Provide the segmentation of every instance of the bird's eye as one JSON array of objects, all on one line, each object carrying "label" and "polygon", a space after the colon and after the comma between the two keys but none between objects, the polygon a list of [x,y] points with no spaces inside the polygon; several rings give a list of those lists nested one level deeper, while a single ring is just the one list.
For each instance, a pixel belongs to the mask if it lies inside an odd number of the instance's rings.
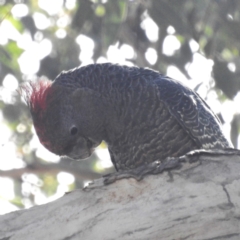
[{"label": "bird's eye", "polygon": [[70,134],[74,136],[75,135],[78,133],[78,128],[76,126],[72,126],[70,129]]}]

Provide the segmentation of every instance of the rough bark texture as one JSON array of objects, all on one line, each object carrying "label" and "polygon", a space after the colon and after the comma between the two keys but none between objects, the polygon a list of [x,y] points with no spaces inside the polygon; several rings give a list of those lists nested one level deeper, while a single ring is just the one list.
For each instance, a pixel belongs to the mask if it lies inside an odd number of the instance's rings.
[{"label": "rough bark texture", "polygon": [[180,169],[153,176],[148,176],[139,182],[133,179],[120,180],[110,185],[102,186],[101,181],[96,182],[93,189],[77,190],[68,194],[56,201],[45,205],[34,207],[28,210],[14,212],[0,217],[0,240],[52,239],[98,239],[102,240],[119,239],[135,239],[139,240],[154,239],[174,240],[179,239],[233,239],[240,240],[240,156],[223,156],[203,155],[196,163],[184,163]]}]

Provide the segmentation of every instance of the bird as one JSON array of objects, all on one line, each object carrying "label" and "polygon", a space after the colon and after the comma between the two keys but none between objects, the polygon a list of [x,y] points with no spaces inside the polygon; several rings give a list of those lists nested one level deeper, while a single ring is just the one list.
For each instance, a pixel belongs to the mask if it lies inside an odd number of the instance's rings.
[{"label": "bird", "polygon": [[117,171],[125,171],[144,166],[155,161],[161,161],[169,157],[178,157],[197,149],[220,149],[231,148],[232,145],[223,134],[220,121],[204,100],[194,91],[180,82],[149,68],[123,66],[109,63],[92,64],[61,72],[53,81],[42,79],[36,82],[31,82],[21,87],[21,93],[29,107],[35,129],[41,143],[50,151],[60,156],[67,156],[76,160],[88,158],[103,140],[107,143],[112,163]]}]

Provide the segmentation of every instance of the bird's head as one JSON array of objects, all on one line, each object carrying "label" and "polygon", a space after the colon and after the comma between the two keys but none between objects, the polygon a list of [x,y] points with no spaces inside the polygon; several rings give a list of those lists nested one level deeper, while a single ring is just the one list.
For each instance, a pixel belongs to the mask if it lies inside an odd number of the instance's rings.
[{"label": "bird's head", "polygon": [[[92,127],[92,122],[91,109],[89,109],[85,106],[84,102],[88,100],[80,96],[82,91],[70,90],[63,86],[56,85],[51,81],[45,79],[41,79],[37,82],[22,86],[20,91],[26,102],[29,107],[32,116],[34,127],[41,143],[43,145],[50,151],[61,156],[68,156],[74,159],[83,159],[89,157],[92,153],[95,147],[100,144],[102,139],[96,138],[87,130]],[[80,100],[79,104],[75,103]]]}]

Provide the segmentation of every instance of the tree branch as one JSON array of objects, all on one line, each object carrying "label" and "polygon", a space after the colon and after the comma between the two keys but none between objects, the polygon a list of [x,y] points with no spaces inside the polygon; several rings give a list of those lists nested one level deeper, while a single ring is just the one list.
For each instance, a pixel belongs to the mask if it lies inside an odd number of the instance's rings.
[{"label": "tree branch", "polygon": [[79,163],[68,160],[63,158],[64,159],[61,159],[59,163],[45,163],[38,161],[33,162],[33,163],[28,165],[24,168],[7,170],[6,171],[0,170],[0,176],[3,177],[19,178],[25,173],[33,173],[37,174],[46,173],[56,174],[62,171],[68,172],[74,175],[76,179],[81,180],[85,180],[87,179],[92,180],[100,177],[101,175],[97,173],[95,173],[89,169],[83,168]]},{"label": "tree branch", "polygon": [[139,182],[134,179],[123,179],[106,186],[101,179],[97,181],[89,188],[75,191],[54,202],[26,210],[14,212],[0,217],[0,239],[16,239],[20,240],[35,239],[120,239],[162,239],[166,240],[175,239],[240,239],[240,196],[239,192],[240,180],[240,159],[236,149],[230,154],[217,152],[217,154],[202,151],[195,154],[188,154],[180,169],[162,172],[162,174],[148,176]]}]

